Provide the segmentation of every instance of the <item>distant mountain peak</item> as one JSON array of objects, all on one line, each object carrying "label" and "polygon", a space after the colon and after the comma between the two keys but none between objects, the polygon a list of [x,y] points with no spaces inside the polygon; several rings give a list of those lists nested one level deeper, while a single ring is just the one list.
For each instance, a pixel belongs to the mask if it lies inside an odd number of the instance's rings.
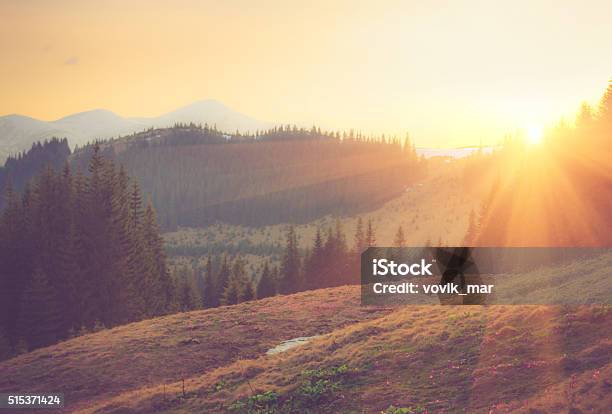
[{"label": "distant mountain peak", "polygon": [[213,99],[199,100],[170,112],[156,117],[123,117],[109,110],[100,108],[74,113],[53,121],[43,121],[23,115],[13,114],[0,117],[0,165],[9,153],[15,153],[29,148],[33,142],[54,136],[61,137],[67,137],[71,145],[82,145],[95,139],[105,139],[133,133],[151,127],[168,127],[178,123],[190,123],[216,125],[220,130],[233,131],[238,130],[243,132],[259,130],[271,127],[271,123],[263,122],[233,110],[220,101]]},{"label": "distant mountain peak", "polygon": [[98,108],[96,109],[88,110],[66,116],[51,122],[56,123],[60,123],[64,121],[71,120],[81,119],[91,117],[103,118],[101,117],[110,118],[116,118],[121,119],[121,117],[115,113],[106,109]]}]

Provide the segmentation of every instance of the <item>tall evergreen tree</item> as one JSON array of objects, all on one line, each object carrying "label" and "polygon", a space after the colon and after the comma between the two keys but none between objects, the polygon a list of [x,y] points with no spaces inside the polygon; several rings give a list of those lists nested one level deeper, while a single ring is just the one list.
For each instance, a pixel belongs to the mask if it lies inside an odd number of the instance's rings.
[{"label": "tall evergreen tree", "polygon": [[286,238],[286,247],[281,266],[280,292],[285,294],[300,291],[302,287],[301,270],[299,250],[295,229],[293,226],[289,226]]},{"label": "tall evergreen tree", "polygon": [[259,280],[257,286],[256,296],[259,299],[276,295],[277,291],[276,286],[276,282],[273,277],[268,261],[266,261],[263,266]]},{"label": "tall evergreen tree", "polygon": [[473,246],[477,239],[478,231],[478,225],[476,215],[473,209],[471,209],[469,217],[468,226],[463,242],[464,246]]},{"label": "tall evergreen tree", "polygon": [[307,289],[316,289],[322,286],[322,273],[324,262],[324,246],[320,228],[317,228],[313,247],[309,255],[306,256],[304,260],[304,287]]},{"label": "tall evergreen tree", "polygon": [[49,283],[45,274],[41,268],[37,268],[32,276],[31,280],[22,294],[18,325],[20,337],[25,340],[29,349],[32,349],[49,345],[55,342],[59,339],[62,326],[60,311],[55,290]]},{"label": "tall evergreen tree", "polygon": [[403,229],[401,225],[400,225],[396,233],[394,240],[394,246],[402,248],[406,246],[406,241]]},{"label": "tall evergreen tree", "polygon": [[222,304],[227,305],[233,305],[244,301],[253,299],[254,295],[251,282],[246,274],[244,261],[240,258],[236,258],[232,266],[231,273],[226,287],[223,293]]},{"label": "tall evergreen tree", "polygon": [[215,284],[212,259],[210,255],[207,260],[205,270],[203,274],[203,307],[208,308],[213,307],[218,305],[218,300],[217,293],[215,290]]},{"label": "tall evergreen tree", "polygon": [[215,306],[218,306],[220,303],[220,299],[224,296],[226,288],[228,287],[229,280],[231,275],[231,270],[228,261],[227,256],[224,256],[219,270],[216,279],[215,283],[216,287],[216,302]]},{"label": "tall evergreen tree", "polygon": [[371,247],[376,245],[376,240],[375,231],[371,219],[368,219],[367,225],[366,238],[366,245],[367,247]]},{"label": "tall evergreen tree", "polygon": [[201,301],[197,293],[197,288],[196,288],[192,270],[186,266],[182,266],[178,272],[176,283],[176,304],[178,312],[187,312],[198,308]]},{"label": "tall evergreen tree", "polygon": [[354,249],[356,253],[362,253],[365,248],[367,243],[365,237],[363,227],[363,222],[361,217],[358,217],[355,233],[354,240]]},{"label": "tall evergreen tree", "polygon": [[160,315],[164,313],[170,301],[171,279],[166,262],[166,255],[164,247],[164,242],[161,236],[154,208],[150,199],[145,210],[142,231],[142,236],[144,248],[144,257],[147,281],[147,292],[145,296],[147,314],[151,316]]},{"label": "tall evergreen tree", "polygon": [[244,280],[244,284],[241,298],[240,302],[245,302],[253,300],[256,298],[256,293],[255,288],[253,282],[250,278],[246,277]]},{"label": "tall evergreen tree", "polygon": [[13,348],[10,341],[8,334],[3,331],[5,330],[0,329],[0,361],[11,358],[14,354]]}]

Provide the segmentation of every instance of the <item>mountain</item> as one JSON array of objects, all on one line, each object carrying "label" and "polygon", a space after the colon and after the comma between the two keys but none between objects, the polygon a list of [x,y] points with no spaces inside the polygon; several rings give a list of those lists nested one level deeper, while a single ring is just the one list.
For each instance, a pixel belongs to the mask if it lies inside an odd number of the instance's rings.
[{"label": "mountain", "polygon": [[132,118],[133,121],[149,126],[153,126],[157,128],[161,128],[173,125],[175,123],[188,123],[193,122],[197,124],[203,124],[216,125],[219,130],[230,132],[241,131],[253,131],[265,128],[269,128],[272,124],[259,121],[232,110],[222,103],[215,100],[202,100],[155,118]]},{"label": "mountain", "polygon": [[0,162],[4,162],[4,160],[9,154],[24,150],[29,148],[34,141],[46,139],[56,135],[60,135],[64,132],[52,124],[32,118],[26,116],[14,114],[0,117]]},{"label": "mountain", "polygon": [[75,141],[75,143],[92,139],[101,138],[107,138],[131,133],[145,128],[149,125],[128,118],[124,118],[110,111],[101,109],[94,110],[77,113],[51,122],[58,130],[64,131],[68,134],[68,138]]},{"label": "mountain", "polygon": [[143,117],[137,118],[123,117],[108,110],[98,109],[72,114],[54,121],[44,121],[21,115],[15,114],[0,117],[0,163],[10,154],[28,149],[34,142],[55,136],[68,138],[71,146],[84,144],[95,139],[109,138],[128,134],[152,127],[164,127],[171,126],[177,123],[186,123],[190,122],[213,125],[217,125],[218,129],[226,131],[252,131],[269,127],[273,124],[259,121],[237,112],[215,100],[203,100],[156,117]]}]

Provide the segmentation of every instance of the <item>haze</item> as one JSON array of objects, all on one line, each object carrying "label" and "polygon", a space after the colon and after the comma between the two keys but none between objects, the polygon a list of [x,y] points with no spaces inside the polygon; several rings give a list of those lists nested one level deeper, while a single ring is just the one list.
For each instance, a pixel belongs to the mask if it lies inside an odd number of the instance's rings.
[{"label": "haze", "polygon": [[497,142],[508,132],[550,125],[574,113],[582,100],[596,102],[611,75],[612,61],[608,42],[612,37],[612,4],[608,1],[514,1],[510,2],[444,1],[417,2],[399,1],[320,1],[298,2],[276,1],[148,1],[123,2],[35,1],[0,1],[0,52],[0,114],[19,113],[46,120],[94,108],[105,108],[126,116],[154,116],[201,99],[214,98],[254,118],[279,123],[316,124],[335,129],[356,128],[368,132],[403,134],[408,130],[419,145],[445,147]]}]

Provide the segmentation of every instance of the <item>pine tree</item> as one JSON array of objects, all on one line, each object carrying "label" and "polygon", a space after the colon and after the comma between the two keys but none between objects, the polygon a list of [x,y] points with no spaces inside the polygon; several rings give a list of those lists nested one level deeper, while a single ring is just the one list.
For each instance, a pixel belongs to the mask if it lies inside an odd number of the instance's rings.
[{"label": "pine tree", "polygon": [[210,308],[218,305],[218,298],[217,294],[215,290],[215,283],[213,269],[212,257],[209,256],[206,264],[205,271],[203,275],[203,304],[204,308]]},{"label": "pine tree", "polygon": [[473,209],[470,212],[467,231],[463,241],[463,245],[468,246],[473,246],[477,239],[478,231],[478,225],[475,213]]},{"label": "pine tree", "polygon": [[225,289],[224,290],[221,300],[221,305],[233,305],[238,304],[242,293],[241,290],[242,287],[239,280],[232,276],[231,276]]},{"label": "pine tree", "polygon": [[72,211],[73,243],[73,256],[80,275],[75,281],[77,296],[76,307],[78,330],[92,329],[97,318],[96,291],[98,284],[96,275],[90,259],[93,253],[93,240],[89,235],[90,220],[92,216],[89,207],[89,182],[81,170],[77,170],[74,176],[73,183],[74,200],[71,207]]},{"label": "pine tree", "polygon": [[111,195],[112,193],[110,219],[111,231],[108,237],[112,239],[111,260],[111,266],[109,270],[108,281],[112,285],[112,289],[117,291],[116,298],[115,313],[112,317],[114,323],[124,322],[144,318],[147,314],[144,296],[149,292],[148,286],[143,282],[147,280],[146,276],[147,272],[142,257],[144,252],[141,235],[134,227],[131,220],[130,209],[129,179],[122,166],[114,179],[109,172],[105,174],[107,180],[112,180]]},{"label": "pine tree", "polygon": [[59,182],[59,193],[58,197],[59,203],[56,212],[60,220],[58,231],[60,232],[56,242],[56,252],[57,280],[55,284],[61,311],[63,322],[62,328],[64,336],[80,327],[81,323],[78,305],[78,286],[77,281],[81,273],[75,254],[75,236],[74,213],[73,209],[75,196],[72,173],[68,162],[65,163]]},{"label": "pine tree", "polygon": [[[608,128],[612,127],[612,79],[610,79],[606,91],[603,96],[600,102],[599,106],[598,117],[600,121],[604,126]],[[610,132],[610,130],[607,131]]]},{"label": "pine tree", "polygon": [[366,246],[366,240],[364,235],[363,226],[363,222],[361,217],[358,217],[355,233],[354,240],[354,251],[359,254],[362,253]]},{"label": "pine tree", "polygon": [[144,260],[146,265],[148,280],[148,290],[145,298],[146,302],[147,314],[153,316],[162,314],[166,312],[170,302],[171,292],[171,279],[167,268],[164,242],[161,236],[154,208],[150,199],[145,209],[142,230],[142,236],[144,248]]},{"label": "pine tree", "polygon": [[201,299],[198,297],[192,271],[185,266],[182,266],[178,272],[176,284],[177,290],[176,299],[177,297],[177,309],[181,312],[187,312],[198,308],[199,303],[201,303]]},{"label": "pine tree", "polygon": [[9,180],[6,185],[4,198],[5,207],[0,217],[0,328],[3,328],[14,345],[18,334],[17,330],[20,307],[20,299],[33,270],[34,261],[31,252],[35,252],[36,238],[33,232],[34,227],[32,223],[35,206],[35,198],[28,184],[25,188],[21,200]]},{"label": "pine tree", "polygon": [[394,246],[397,247],[401,248],[405,247],[406,243],[406,241],[403,229],[401,225],[400,225],[396,233],[394,240]]},{"label": "pine tree", "polygon": [[285,251],[282,262],[281,271],[280,292],[286,294],[296,292],[301,290],[302,287],[300,271],[300,259],[298,247],[297,237],[293,226],[289,226],[287,233],[287,239]]},{"label": "pine tree", "polygon": [[366,238],[365,237],[367,247],[371,247],[376,245],[376,238],[375,233],[371,219],[368,219],[367,225]]},{"label": "pine tree", "polygon": [[324,264],[324,247],[320,228],[317,228],[313,247],[309,255],[305,256],[304,263],[304,284],[306,289],[316,289],[322,286],[322,268]]},{"label": "pine tree", "polygon": [[8,359],[13,356],[14,352],[8,335],[4,330],[0,329],[0,361],[2,361],[6,359]]},{"label": "pine tree", "polygon": [[216,289],[215,287],[216,293],[215,306],[218,306],[221,302],[221,300],[224,295],[230,279],[231,272],[228,261],[227,256],[224,257],[215,281]]},{"label": "pine tree", "polygon": [[270,267],[268,261],[266,261],[263,266],[257,287],[256,297],[259,299],[276,295],[276,282],[273,278],[272,272],[270,271]]},{"label": "pine tree", "polygon": [[[252,284],[246,275],[244,262],[241,258],[236,258],[232,266],[231,273],[227,286],[223,293],[222,304],[227,305],[233,305],[244,301],[246,296],[250,295],[249,300],[253,298]],[[246,293],[249,283],[251,286],[250,291]]]},{"label": "pine tree", "polygon": [[336,218],[335,223],[335,232],[334,236],[335,240],[335,247],[336,251],[335,253],[338,259],[342,260],[344,255],[346,254],[347,250],[347,245],[345,236],[343,231],[341,222],[339,218]]},{"label": "pine tree", "polygon": [[59,339],[59,334],[62,323],[55,290],[49,283],[45,274],[41,268],[37,268],[34,272],[30,282],[23,293],[21,298],[21,302],[18,327],[20,336],[25,339],[29,349],[33,349],[49,345],[55,342]]},{"label": "pine tree", "polygon": [[252,281],[247,277],[246,279],[245,277],[244,284],[242,294],[240,301],[240,302],[244,302],[253,300],[256,298],[256,294],[254,286]]}]

